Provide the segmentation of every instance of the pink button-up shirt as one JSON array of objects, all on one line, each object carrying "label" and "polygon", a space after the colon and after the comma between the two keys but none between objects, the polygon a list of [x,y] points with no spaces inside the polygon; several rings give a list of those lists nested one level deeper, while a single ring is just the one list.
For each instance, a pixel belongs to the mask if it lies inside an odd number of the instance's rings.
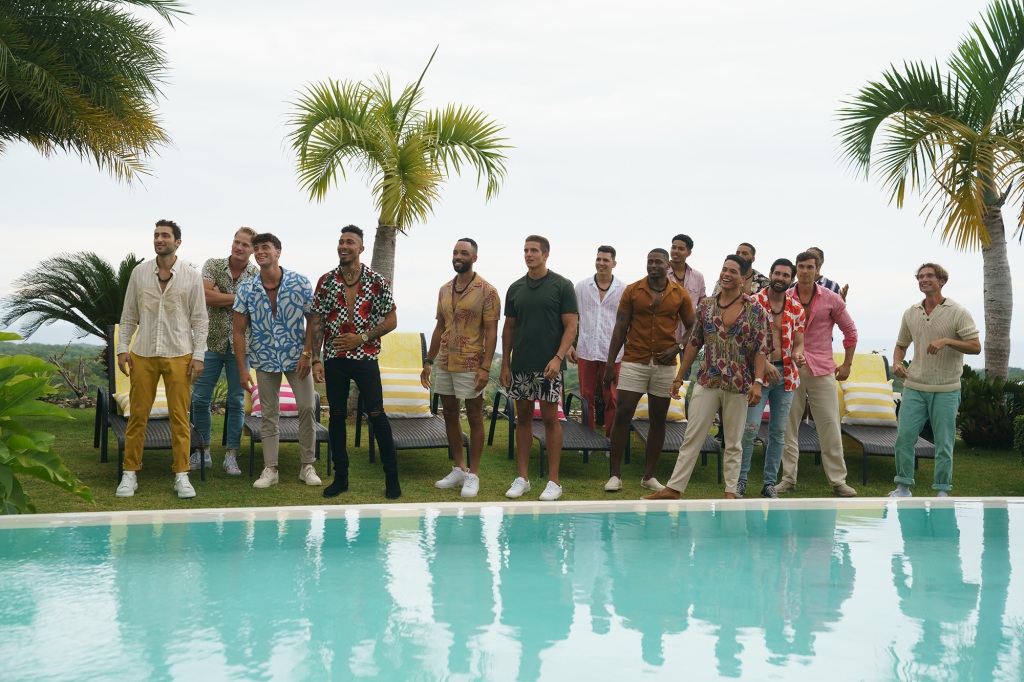
[{"label": "pink button-up shirt", "polygon": [[[832,349],[833,329],[837,325],[843,334],[843,348],[849,348],[855,346],[858,340],[857,329],[841,296],[816,283],[816,292],[810,305],[805,305],[806,323],[804,334],[804,353],[807,365],[813,376],[818,377],[835,372],[836,368]],[[794,287],[788,291],[787,295],[799,301],[798,288]]]}]

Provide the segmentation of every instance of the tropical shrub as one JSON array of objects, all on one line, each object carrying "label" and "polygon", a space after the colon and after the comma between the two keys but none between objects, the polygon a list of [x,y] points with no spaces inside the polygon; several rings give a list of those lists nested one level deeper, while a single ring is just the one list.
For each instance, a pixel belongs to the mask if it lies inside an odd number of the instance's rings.
[{"label": "tropical shrub", "polygon": [[1014,441],[1014,423],[1016,418],[1024,414],[1024,382],[1007,380],[991,376],[982,377],[965,365],[962,379],[961,402],[957,423],[961,438],[966,445],[1006,450],[1012,448]]},{"label": "tropical shrub", "polygon": [[1021,457],[1022,464],[1024,464],[1024,415],[1016,417],[1014,421],[1014,447],[1020,455]]},{"label": "tropical shrub", "polygon": [[[32,416],[71,417],[64,409],[38,399],[56,392],[49,382],[57,369],[51,364],[29,355],[0,355],[0,513],[7,514],[35,511],[18,477],[28,476],[49,482],[92,503],[91,493],[67,468],[59,456],[52,448],[54,435],[32,430],[22,422],[22,418]],[[9,332],[0,332],[0,341],[17,340],[20,336]]]}]

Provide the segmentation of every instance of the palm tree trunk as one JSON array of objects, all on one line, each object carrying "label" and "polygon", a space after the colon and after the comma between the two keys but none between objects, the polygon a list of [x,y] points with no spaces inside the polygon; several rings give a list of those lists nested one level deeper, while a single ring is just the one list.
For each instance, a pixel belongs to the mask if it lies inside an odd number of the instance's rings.
[{"label": "palm tree trunk", "polygon": [[989,205],[984,218],[984,224],[991,240],[988,246],[982,249],[983,263],[985,336],[984,350],[986,374],[990,376],[1007,377],[1010,347],[1010,330],[1013,306],[1011,276],[1008,259],[1004,225],[1001,214],[1001,205]]},{"label": "palm tree trunk", "polygon": [[379,220],[372,253],[371,268],[385,278],[393,287],[397,232],[397,228]]}]

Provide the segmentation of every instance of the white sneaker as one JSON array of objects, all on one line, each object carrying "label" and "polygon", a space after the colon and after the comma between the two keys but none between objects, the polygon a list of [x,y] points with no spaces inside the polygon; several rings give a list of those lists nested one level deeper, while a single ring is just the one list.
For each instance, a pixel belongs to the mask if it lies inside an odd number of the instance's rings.
[{"label": "white sneaker", "polygon": [[539,497],[539,500],[544,501],[554,501],[560,498],[562,494],[562,486],[549,480],[546,485],[545,489]]},{"label": "white sneaker", "polygon": [[462,485],[461,496],[465,498],[477,497],[479,490],[479,475],[468,473],[468,472],[464,474],[464,480]]},{"label": "white sneaker", "polygon": [[531,486],[528,480],[521,477],[517,477],[506,493],[506,497],[512,499],[520,498],[523,494],[531,490]]},{"label": "white sneaker", "polygon": [[907,498],[912,497],[912,493],[908,486],[903,484],[899,484],[896,489],[893,490],[888,493],[888,497],[895,498]]},{"label": "white sneaker", "polygon": [[182,472],[180,473],[176,473],[173,488],[177,493],[178,497],[183,499],[196,497],[196,492],[189,480],[188,476],[188,472]]},{"label": "white sneaker", "polygon": [[458,467],[452,467],[451,472],[441,479],[435,482],[435,488],[442,489],[449,489],[462,486],[463,485],[466,473]]},{"label": "white sneaker", "polygon": [[611,476],[605,485],[603,489],[607,492],[616,492],[621,490],[623,486],[620,478],[616,476]]},{"label": "white sneaker", "polygon": [[300,466],[299,480],[310,486],[318,486],[322,485],[322,481],[317,474],[313,465],[307,463]]},{"label": "white sneaker", "polygon": [[225,452],[225,456],[223,466],[224,471],[229,475],[236,476],[242,474],[237,462],[237,450],[230,449]]},{"label": "white sneaker", "polygon": [[118,497],[133,497],[138,488],[137,477],[136,471],[124,471],[122,477],[115,494]]},{"label": "white sneaker", "polygon": [[267,488],[278,483],[279,479],[279,475],[276,470],[272,470],[268,467],[265,467],[262,471],[260,476],[253,484],[254,488],[262,489]]},{"label": "white sneaker", "polygon": [[212,468],[212,456],[208,447],[202,451],[198,450],[191,453],[190,458],[190,471],[201,470],[200,456],[203,456],[205,460],[205,468]]},{"label": "white sneaker", "polygon": [[641,487],[645,489],[657,492],[665,488],[654,476],[650,478],[641,480]]}]

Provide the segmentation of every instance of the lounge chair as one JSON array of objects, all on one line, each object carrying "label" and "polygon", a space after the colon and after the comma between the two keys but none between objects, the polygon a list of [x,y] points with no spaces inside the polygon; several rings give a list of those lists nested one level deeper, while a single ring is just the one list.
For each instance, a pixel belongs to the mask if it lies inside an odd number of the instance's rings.
[{"label": "lounge chair", "polygon": [[[108,462],[108,429],[113,431],[118,447],[118,465],[117,477],[119,481],[123,473],[123,459],[128,418],[123,415],[116,398],[120,397],[124,402],[130,391],[131,383],[130,378],[123,375],[116,367],[115,354],[118,342],[119,326],[108,327],[108,338],[112,339],[111,344],[105,352],[108,386],[99,388],[97,392],[94,431],[94,447],[100,449],[101,462]],[[163,417],[151,415],[147,423],[143,450],[171,450],[173,443],[169,418]],[[190,421],[190,452],[204,447],[203,439]],[[157,393],[158,397],[165,394],[162,378],[158,384]],[[200,479],[205,481],[205,462],[201,460]]]},{"label": "lounge chair", "polygon": [[[673,420],[671,407],[665,426],[665,439],[661,452],[678,452],[685,438],[687,425],[685,407],[680,401],[673,401],[673,405],[678,405],[680,414]],[[701,449],[701,464],[706,467],[709,454],[717,455],[718,468],[717,475],[717,483],[722,483],[723,454],[719,442],[713,437],[706,434]],[[631,424],[631,430],[636,433],[646,447],[650,431],[650,421],[646,417],[646,396],[643,397]],[[630,443],[627,439],[625,455],[625,463],[630,463]],[[685,396],[688,389],[684,386],[682,390]]]},{"label": "lounge chair", "polygon": [[[453,457],[447,435],[444,418],[438,414],[439,397],[435,395],[432,402],[429,392],[419,384],[419,377],[426,354],[426,341],[423,333],[405,332],[394,332],[382,338],[381,352],[378,358],[384,396],[384,410],[391,428],[396,451],[413,450],[446,449],[450,460]],[[369,462],[376,462],[376,439],[373,428],[360,397],[358,402],[355,444],[360,445],[362,420],[366,418],[368,439]],[[469,443],[468,437],[463,433],[464,451],[468,453]]]},{"label": "lounge chair", "polygon": [[[562,420],[562,452],[578,451],[583,453],[583,462],[589,462],[589,454],[593,451],[607,451],[610,447],[610,439],[588,428],[589,407],[580,395],[574,392],[565,393],[564,414],[570,414],[573,399],[580,401],[582,416],[581,423],[569,418]],[[503,388],[498,387],[494,397],[488,441],[488,445],[492,444],[496,422],[499,416],[509,421],[508,453],[509,460],[515,460],[515,420],[514,405]],[[532,434],[540,446],[540,476],[545,476],[546,458],[546,435],[543,422],[538,415],[532,421]],[[503,399],[505,406],[501,407]]]},{"label": "lounge chair", "polygon": [[[838,386],[842,433],[860,446],[862,450],[862,481],[867,484],[868,456],[895,457],[895,446],[897,427],[895,400],[891,390],[889,364],[884,356],[872,353],[855,355],[850,377]],[[919,436],[914,446],[914,464],[916,469],[921,458],[934,458],[934,445]],[[875,400],[870,397],[872,392],[883,400]],[[841,362],[842,356],[837,353],[837,362]],[[864,404],[854,403],[863,399]]]}]

